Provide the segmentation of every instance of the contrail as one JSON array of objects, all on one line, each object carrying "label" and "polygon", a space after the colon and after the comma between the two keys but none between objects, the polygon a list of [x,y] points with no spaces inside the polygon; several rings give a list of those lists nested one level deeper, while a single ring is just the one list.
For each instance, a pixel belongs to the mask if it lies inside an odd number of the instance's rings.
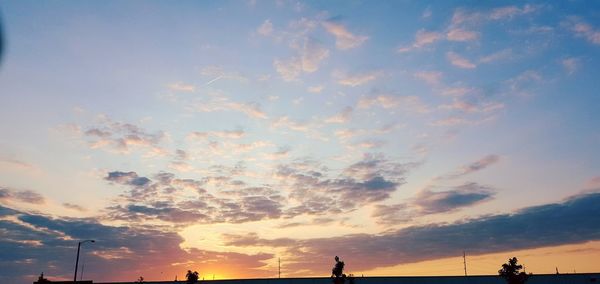
[{"label": "contrail", "polygon": [[222,75],[219,76],[211,80],[204,85],[209,85],[218,80],[222,78],[224,76]]}]

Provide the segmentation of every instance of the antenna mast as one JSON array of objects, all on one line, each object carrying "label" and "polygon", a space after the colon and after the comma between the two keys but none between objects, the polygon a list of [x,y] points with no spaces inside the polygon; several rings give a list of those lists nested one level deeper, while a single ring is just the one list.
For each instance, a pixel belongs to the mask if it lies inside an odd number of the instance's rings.
[{"label": "antenna mast", "polygon": [[464,270],[465,276],[467,276],[467,272],[466,259],[466,254],[464,250],[463,252],[463,256]]}]

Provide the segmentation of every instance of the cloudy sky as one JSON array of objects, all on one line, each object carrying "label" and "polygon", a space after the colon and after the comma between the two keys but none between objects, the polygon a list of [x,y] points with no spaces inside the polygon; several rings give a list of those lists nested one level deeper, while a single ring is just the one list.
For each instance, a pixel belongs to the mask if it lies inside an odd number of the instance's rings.
[{"label": "cloudy sky", "polygon": [[52,279],[71,279],[78,240],[96,239],[82,246],[83,277],[97,281],[132,281],[138,278],[173,280],[192,268],[205,278],[276,277],[279,257],[283,276],[328,276],[336,254],[346,262],[347,272],[362,275],[463,275],[462,251],[466,251],[469,274],[494,274],[508,258],[516,255],[531,273],[599,271],[600,243],[600,83],[600,3],[585,1],[434,1],[241,1],[0,1],[4,41],[0,77],[0,283],[29,283],[42,272]]}]

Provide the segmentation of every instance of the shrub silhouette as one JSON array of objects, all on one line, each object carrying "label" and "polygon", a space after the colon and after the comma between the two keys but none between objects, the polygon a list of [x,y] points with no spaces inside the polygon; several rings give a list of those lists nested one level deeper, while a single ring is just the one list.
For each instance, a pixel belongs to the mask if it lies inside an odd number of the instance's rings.
[{"label": "shrub silhouette", "polygon": [[502,264],[502,268],[498,272],[500,276],[506,280],[508,284],[524,284],[528,280],[529,276],[524,272],[519,272],[524,266],[517,264],[518,261],[516,257],[514,257],[510,259],[509,258],[508,263]]}]

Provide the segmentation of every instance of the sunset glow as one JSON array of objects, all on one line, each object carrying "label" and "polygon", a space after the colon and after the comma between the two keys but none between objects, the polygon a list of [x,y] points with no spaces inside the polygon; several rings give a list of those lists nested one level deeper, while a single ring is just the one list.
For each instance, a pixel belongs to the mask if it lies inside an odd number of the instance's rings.
[{"label": "sunset glow", "polygon": [[600,67],[600,1],[323,1],[263,0],[215,1],[0,1],[0,28],[3,36],[0,73],[0,283],[32,283],[42,271],[51,280],[72,280],[78,241],[96,240],[82,244],[80,270],[93,282],[184,279],[188,270],[199,272],[201,280],[278,277],[280,263],[282,277],[330,276],[336,254],[346,262],[346,273],[369,276],[398,275],[465,275],[465,260],[469,275],[495,275],[508,258],[516,256],[533,274],[600,272]]}]

